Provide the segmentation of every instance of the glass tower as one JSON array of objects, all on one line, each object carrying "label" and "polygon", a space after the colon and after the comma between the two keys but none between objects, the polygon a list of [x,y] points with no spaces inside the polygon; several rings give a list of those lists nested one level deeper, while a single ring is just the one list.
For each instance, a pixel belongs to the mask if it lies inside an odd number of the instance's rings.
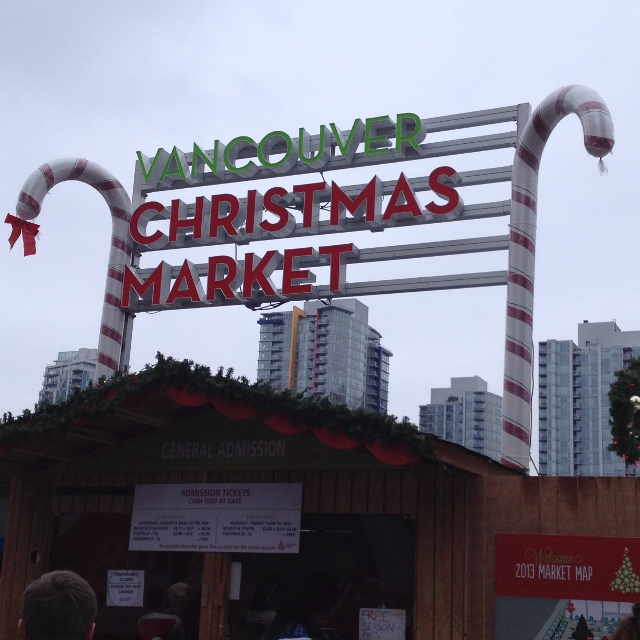
[{"label": "glass tower", "polygon": [[421,431],[435,435],[445,440],[459,444],[467,448],[487,456],[497,461],[501,460],[502,410],[502,397],[487,391],[487,383],[477,376],[451,379],[451,387],[431,389],[431,403],[419,406],[419,427]]},{"label": "glass tower", "polygon": [[96,366],[98,357],[98,349],[81,348],[77,351],[71,351],[59,352],[56,361],[45,368],[43,386],[39,394],[39,402],[56,403],[63,400],[74,391],[86,389],[90,382],[95,381]]},{"label": "glass tower", "polygon": [[625,368],[631,359],[640,356],[640,331],[622,332],[615,322],[590,323],[586,320],[578,326],[578,346],[572,341],[549,340],[539,343],[539,421],[540,475],[625,476],[625,463],[614,453],[606,450],[611,441],[608,393],[616,372]]},{"label": "glass tower", "polygon": [[327,397],[331,402],[346,405],[351,408],[362,407],[378,412],[386,412],[388,405],[390,351],[381,345],[381,335],[368,324],[368,307],[357,300],[340,300],[328,305],[318,301],[304,303],[304,310],[297,308],[290,312],[264,313],[258,322],[260,326],[260,336],[257,379],[269,382],[275,389],[290,389],[299,394]]}]

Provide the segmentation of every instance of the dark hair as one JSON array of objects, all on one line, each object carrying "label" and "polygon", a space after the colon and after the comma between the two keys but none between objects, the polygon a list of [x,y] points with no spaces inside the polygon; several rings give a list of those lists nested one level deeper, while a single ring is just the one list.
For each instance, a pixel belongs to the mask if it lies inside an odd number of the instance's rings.
[{"label": "dark hair", "polygon": [[22,616],[25,634],[28,640],[86,640],[88,633],[97,613],[97,605],[95,593],[85,580],[71,571],[55,571],[43,575],[28,586],[23,596]]},{"label": "dark hair", "polygon": [[638,620],[635,616],[627,616],[621,621],[611,637],[611,640],[640,640],[640,626]]}]

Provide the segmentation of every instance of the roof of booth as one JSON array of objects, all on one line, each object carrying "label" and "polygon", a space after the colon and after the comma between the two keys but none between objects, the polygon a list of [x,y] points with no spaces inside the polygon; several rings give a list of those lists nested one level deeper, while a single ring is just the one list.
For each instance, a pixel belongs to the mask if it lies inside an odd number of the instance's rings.
[{"label": "roof of booth", "polygon": [[157,355],[157,363],[132,376],[117,374],[108,382],[75,394],[62,403],[41,405],[33,412],[27,410],[18,418],[5,413],[0,426],[0,475],[15,476],[33,472],[67,469],[69,464],[78,464],[101,457],[138,441],[184,424],[203,423],[210,434],[220,425],[231,425],[235,434],[266,425],[280,437],[294,437],[299,434],[313,435],[321,443],[333,449],[358,451],[362,455],[373,456],[382,465],[407,465],[421,458],[481,475],[518,473],[465,448],[419,432],[408,420],[333,404],[324,399],[298,397],[289,392],[276,392],[268,385],[234,378],[232,369],[225,373],[221,368],[214,376],[208,367]]}]

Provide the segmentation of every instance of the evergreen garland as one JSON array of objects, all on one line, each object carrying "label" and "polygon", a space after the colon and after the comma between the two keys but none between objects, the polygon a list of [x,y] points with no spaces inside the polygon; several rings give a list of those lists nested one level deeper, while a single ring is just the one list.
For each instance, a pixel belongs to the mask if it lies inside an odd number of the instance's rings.
[{"label": "evergreen garland", "polygon": [[636,397],[640,396],[640,359],[632,359],[626,369],[616,372],[616,380],[612,383],[609,393],[611,433],[614,441],[607,448],[624,459],[626,464],[637,464],[640,459],[640,399],[636,400]]},{"label": "evergreen garland", "polygon": [[221,366],[213,376],[209,367],[195,364],[190,360],[179,361],[158,352],[155,365],[147,365],[137,374],[130,376],[117,371],[108,382],[102,379],[84,391],[77,392],[58,404],[43,403],[36,405],[34,411],[25,410],[19,418],[5,412],[0,423],[0,447],[16,446],[38,438],[54,439],[56,434],[66,432],[75,425],[115,414],[116,408],[130,399],[152,390],[165,390],[169,387],[204,393],[210,397],[222,398],[231,403],[236,402],[252,406],[261,415],[281,415],[295,425],[324,428],[369,443],[380,442],[392,446],[402,446],[412,453],[419,454],[430,452],[430,448],[416,426],[405,416],[400,422],[396,416],[376,413],[360,408],[352,410],[343,405],[331,404],[327,398],[303,397],[288,391],[280,392],[263,382],[250,383],[246,377],[235,378],[233,368],[225,371]]}]

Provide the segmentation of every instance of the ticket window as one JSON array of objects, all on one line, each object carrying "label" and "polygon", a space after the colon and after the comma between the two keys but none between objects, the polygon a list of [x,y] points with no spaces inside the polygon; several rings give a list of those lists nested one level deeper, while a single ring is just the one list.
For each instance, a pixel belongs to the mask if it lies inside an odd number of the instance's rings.
[{"label": "ticket window", "polygon": [[[236,554],[232,556],[228,588],[227,633],[230,640],[277,640],[298,625],[315,640],[358,640],[358,617],[360,609],[368,607],[395,609],[406,612],[406,639],[412,638],[415,589],[414,522],[403,516],[302,514],[299,554]],[[95,640],[148,640],[157,636],[167,640],[197,640],[199,632],[204,554],[188,552],[133,552],[128,550],[131,516],[127,514],[66,514],[55,519],[49,569],[70,569],[84,577],[96,592],[98,603]],[[107,583],[109,570],[137,570],[145,572],[142,606],[115,606],[107,604]],[[181,629],[171,629],[158,620],[155,632],[153,619],[167,615],[180,617]]]},{"label": "ticket window", "polygon": [[[95,591],[98,603],[95,640],[149,640],[154,637],[173,640],[197,640],[199,632],[202,576],[204,554],[187,552],[134,552],[128,550],[131,517],[127,514],[65,514],[55,520],[50,565],[50,569],[70,569],[86,579]],[[108,572],[130,570],[130,575],[137,575],[143,578],[142,601],[127,601],[126,589],[115,592],[122,598],[116,605],[113,598],[108,598]]]},{"label": "ticket window", "polygon": [[360,609],[371,607],[403,610],[406,614],[406,638],[412,638],[415,575],[414,536],[413,522],[401,516],[302,514],[299,554],[233,554],[231,560],[228,611],[228,632],[231,640],[276,640],[280,638],[308,636],[317,640],[358,640]]}]

